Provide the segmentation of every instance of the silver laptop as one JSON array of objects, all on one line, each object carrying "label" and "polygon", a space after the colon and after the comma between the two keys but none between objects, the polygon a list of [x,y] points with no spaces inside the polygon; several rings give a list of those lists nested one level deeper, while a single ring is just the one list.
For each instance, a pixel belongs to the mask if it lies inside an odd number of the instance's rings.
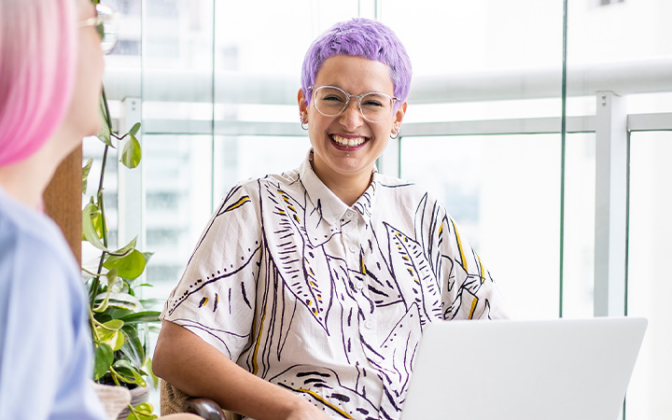
[{"label": "silver laptop", "polygon": [[402,413],[403,420],[617,420],[647,325],[646,318],[595,318],[584,320],[515,321],[457,321],[434,323],[426,327],[416,359],[414,372]]}]

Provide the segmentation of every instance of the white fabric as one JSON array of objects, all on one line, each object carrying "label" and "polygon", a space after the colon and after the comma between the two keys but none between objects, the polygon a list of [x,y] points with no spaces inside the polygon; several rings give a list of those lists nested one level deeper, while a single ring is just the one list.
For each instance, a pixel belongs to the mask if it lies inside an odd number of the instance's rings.
[{"label": "white fabric", "polygon": [[[181,279],[166,304],[162,318],[188,328],[250,372],[297,393],[325,410],[332,418],[398,419],[424,324],[459,318],[500,318],[505,316],[496,286],[477,255],[459,235],[455,223],[432,197],[415,185],[374,173],[370,187],[350,209],[318,179],[307,159],[298,170],[244,182],[233,188],[211,219]],[[468,344],[454,343],[470,351]]]}]

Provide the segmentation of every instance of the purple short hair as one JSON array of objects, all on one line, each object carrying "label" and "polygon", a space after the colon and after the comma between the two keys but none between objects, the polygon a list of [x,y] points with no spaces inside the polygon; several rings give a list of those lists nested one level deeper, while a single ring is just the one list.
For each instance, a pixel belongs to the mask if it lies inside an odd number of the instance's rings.
[{"label": "purple short hair", "polygon": [[372,60],[382,62],[390,67],[390,75],[394,88],[394,95],[401,100],[397,104],[403,103],[408,97],[412,72],[410,59],[403,45],[391,29],[378,21],[362,18],[357,18],[344,22],[338,23],[322,34],[313,42],[305,56],[302,68],[301,84],[306,100],[306,104],[310,104],[310,97],[308,93],[308,87],[314,85],[317,74],[327,59],[337,55],[359,56]]}]

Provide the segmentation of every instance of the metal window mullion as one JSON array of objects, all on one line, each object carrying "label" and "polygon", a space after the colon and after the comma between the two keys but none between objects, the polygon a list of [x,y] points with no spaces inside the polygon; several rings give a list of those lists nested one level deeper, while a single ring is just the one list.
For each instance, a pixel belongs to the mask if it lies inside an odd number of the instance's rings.
[{"label": "metal window mullion", "polygon": [[596,133],[596,170],[595,239],[594,316],[623,316],[625,311],[625,270],[626,242],[627,192],[627,118],[625,99],[611,92],[597,92]]}]

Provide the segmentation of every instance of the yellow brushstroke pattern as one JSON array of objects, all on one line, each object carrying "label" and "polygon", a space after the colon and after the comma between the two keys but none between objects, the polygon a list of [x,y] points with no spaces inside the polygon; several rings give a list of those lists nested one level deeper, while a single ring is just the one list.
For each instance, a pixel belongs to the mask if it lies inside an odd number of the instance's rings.
[{"label": "yellow brushstroke pattern", "polygon": [[441,223],[439,229],[438,233],[440,236],[443,230],[443,223]]},{"label": "yellow brushstroke pattern", "polygon": [[341,409],[335,406],[324,399],[318,394],[312,391],[307,389],[299,388],[298,391],[301,392],[309,394],[322,403],[327,406],[334,410],[343,416],[348,419],[355,419],[352,417]]},{"label": "yellow brushstroke pattern", "polygon": [[259,328],[257,339],[254,350],[252,364],[253,362],[253,374],[257,375],[258,369],[258,365],[257,360],[258,352],[260,345],[262,335],[264,320],[265,322],[266,312],[266,305],[264,308],[264,312],[262,318]]},{"label": "yellow brushstroke pattern", "polygon": [[366,274],[366,269],[363,259],[361,259],[362,273],[362,274]]},{"label": "yellow brushstroke pattern", "polygon": [[473,301],[468,319],[473,319],[473,316],[479,299],[476,296]]},{"label": "yellow brushstroke pattern", "polygon": [[463,248],[461,243],[461,239],[458,231],[453,220],[451,219],[455,233],[456,237],[457,243],[462,261],[465,271],[468,271],[468,268],[466,259],[464,255]]},{"label": "yellow brushstroke pattern", "polygon": [[480,267],[480,273],[481,283],[482,285],[485,281],[484,272],[485,274],[485,269],[481,261],[480,256],[481,255],[476,254],[477,256]]},{"label": "yellow brushstroke pattern", "polygon": [[199,306],[199,308],[204,306],[207,305],[208,301],[208,298],[206,297],[204,297]]},{"label": "yellow brushstroke pattern", "polygon": [[226,212],[233,210],[239,207],[245,203],[245,202],[250,201],[250,200],[249,196],[244,196],[235,203],[228,207],[225,211]]}]

